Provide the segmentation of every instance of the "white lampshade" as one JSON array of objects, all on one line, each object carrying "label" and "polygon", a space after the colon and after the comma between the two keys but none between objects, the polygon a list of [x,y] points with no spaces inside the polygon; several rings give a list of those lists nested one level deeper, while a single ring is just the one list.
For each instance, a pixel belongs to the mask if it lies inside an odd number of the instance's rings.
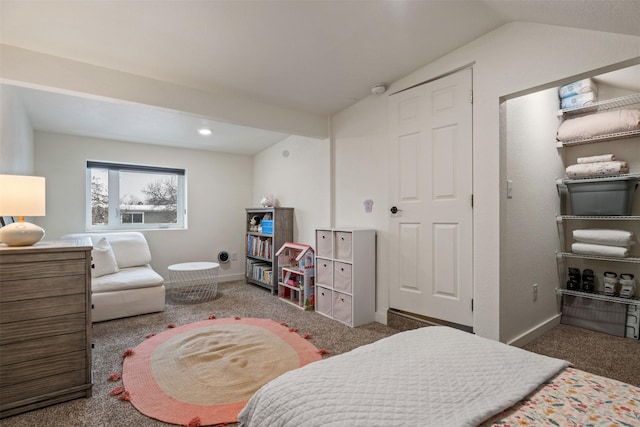
[{"label": "white lampshade", "polygon": [[0,228],[0,241],[10,246],[25,246],[35,244],[44,237],[44,230],[36,225],[24,221],[24,217],[42,216],[46,215],[46,204],[45,177],[14,175],[0,175],[0,216],[18,216],[18,222],[8,224]]}]

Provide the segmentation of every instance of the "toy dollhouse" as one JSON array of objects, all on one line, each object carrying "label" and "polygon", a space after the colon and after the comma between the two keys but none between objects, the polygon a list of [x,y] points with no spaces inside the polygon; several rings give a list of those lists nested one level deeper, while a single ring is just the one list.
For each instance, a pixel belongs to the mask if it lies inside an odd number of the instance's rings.
[{"label": "toy dollhouse", "polygon": [[277,251],[278,263],[278,294],[279,298],[298,307],[308,310],[313,310],[315,305],[314,286],[314,271],[315,263],[314,251],[309,245],[287,242]]}]

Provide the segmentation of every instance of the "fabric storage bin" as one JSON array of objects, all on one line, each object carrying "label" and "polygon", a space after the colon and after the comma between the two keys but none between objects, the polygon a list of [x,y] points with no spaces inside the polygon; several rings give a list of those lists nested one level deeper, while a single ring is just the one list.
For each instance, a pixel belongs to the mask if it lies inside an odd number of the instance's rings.
[{"label": "fabric storage bin", "polygon": [[320,257],[324,257],[331,258],[333,254],[333,248],[332,231],[328,230],[316,230],[316,255]]},{"label": "fabric storage bin", "polygon": [[335,232],[335,258],[340,260],[351,261],[352,257],[352,233],[348,232]]},{"label": "fabric storage bin", "polygon": [[262,233],[267,234],[272,234],[273,232],[273,220],[262,220],[261,224],[262,228]]},{"label": "fabric storage bin", "polygon": [[316,284],[324,285],[328,287],[333,287],[333,261],[329,260],[322,259],[316,258]]},{"label": "fabric storage bin", "polygon": [[584,216],[627,216],[631,215],[634,194],[638,184],[638,177],[613,177],[609,178],[583,179],[566,183],[570,194],[571,209],[573,215]]},{"label": "fabric storage bin", "polygon": [[335,262],[334,269],[334,281],[333,285],[334,289],[350,293],[352,292],[352,268],[351,264],[344,263],[340,262]]},{"label": "fabric storage bin", "polygon": [[334,291],[332,300],[333,302],[333,318],[345,324],[350,325],[352,324],[352,297],[349,295]]},{"label": "fabric storage bin", "polygon": [[332,291],[323,287],[316,286],[315,293],[315,311],[316,311],[330,317],[332,316]]}]

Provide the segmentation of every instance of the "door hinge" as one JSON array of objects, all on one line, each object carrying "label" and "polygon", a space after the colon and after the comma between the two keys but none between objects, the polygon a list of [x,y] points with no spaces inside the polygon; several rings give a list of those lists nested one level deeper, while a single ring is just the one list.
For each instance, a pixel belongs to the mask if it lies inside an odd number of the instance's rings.
[{"label": "door hinge", "polygon": [[471,299],[471,310],[473,313],[474,309],[474,299]]},{"label": "door hinge", "polygon": [[473,90],[470,90],[469,102],[472,104],[473,104]]},{"label": "door hinge", "polygon": [[472,193],[471,198],[471,206],[473,209],[474,205],[474,196]]}]

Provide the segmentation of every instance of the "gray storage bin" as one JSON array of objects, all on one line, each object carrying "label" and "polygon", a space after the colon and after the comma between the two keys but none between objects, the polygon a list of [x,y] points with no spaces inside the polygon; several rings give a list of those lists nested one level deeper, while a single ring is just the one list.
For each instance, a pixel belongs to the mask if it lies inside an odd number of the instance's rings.
[{"label": "gray storage bin", "polygon": [[571,208],[573,215],[585,216],[628,216],[632,214],[633,197],[638,184],[638,177],[612,177],[610,178],[584,179],[567,182],[567,186],[570,194]]}]

